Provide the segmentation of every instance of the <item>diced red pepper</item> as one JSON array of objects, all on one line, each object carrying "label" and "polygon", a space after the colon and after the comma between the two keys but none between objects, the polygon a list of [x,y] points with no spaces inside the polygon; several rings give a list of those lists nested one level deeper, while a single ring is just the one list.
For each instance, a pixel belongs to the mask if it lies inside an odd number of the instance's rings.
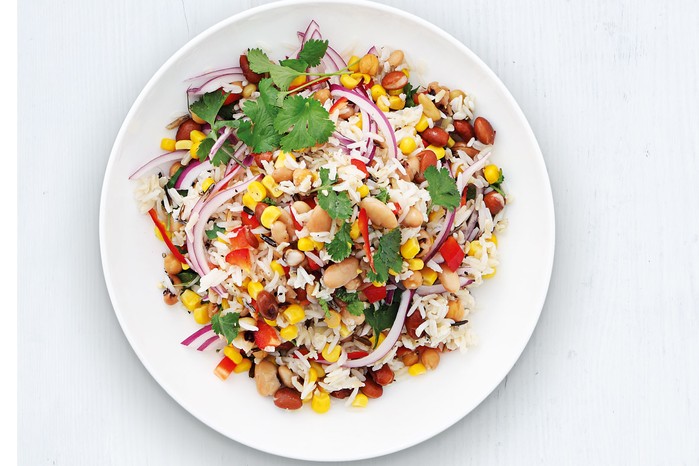
[{"label": "diced red pepper", "polygon": [[241,218],[243,225],[245,225],[251,228],[252,229],[254,229],[260,226],[260,224],[255,215],[249,215],[244,210],[241,214]]},{"label": "diced red pepper", "polygon": [[312,269],[310,270],[312,271],[316,271],[320,269],[322,267],[316,263],[316,262],[309,258],[307,258],[308,268]]},{"label": "diced red pepper", "polygon": [[297,220],[294,214],[294,213],[293,209],[289,209],[290,211],[291,216],[292,220],[295,230],[299,231],[303,229],[303,227]]},{"label": "diced red pepper", "polygon": [[369,353],[365,351],[354,351],[352,352],[348,352],[347,355],[348,359],[352,360],[357,359],[364,358],[362,357],[368,356]]},{"label": "diced red pepper", "polygon": [[214,374],[222,380],[225,381],[233,371],[237,365],[237,364],[227,357],[223,357],[223,358],[214,370]]},{"label": "diced red pepper", "polygon": [[393,207],[392,211],[396,217],[400,217],[402,210],[402,209],[399,203],[394,203],[394,207]]},{"label": "diced red pepper", "polygon": [[239,249],[256,248],[259,244],[259,242],[248,226],[242,226],[234,229],[229,241],[233,250]]},{"label": "diced red pepper", "polygon": [[444,259],[445,264],[451,271],[456,271],[463,261],[465,254],[463,250],[454,237],[450,236],[439,249],[439,251]]},{"label": "diced red pepper", "polygon": [[358,159],[351,159],[351,164],[358,168],[358,169],[364,173],[367,178],[369,175],[366,164],[362,161]]},{"label": "diced red pepper", "polygon": [[373,303],[382,300],[386,297],[387,293],[386,286],[377,286],[371,285],[363,290],[363,292],[367,299],[368,303]]},{"label": "diced red pepper", "polygon": [[276,329],[267,324],[263,319],[258,319],[256,323],[258,329],[255,333],[255,342],[259,349],[263,349],[269,346],[276,347],[281,344],[281,340],[279,335]]},{"label": "diced red pepper", "polygon": [[249,272],[251,269],[251,262],[249,249],[237,249],[232,251],[226,255],[225,259],[229,264],[240,267],[244,270]]},{"label": "diced red pepper", "polygon": [[223,103],[224,106],[229,105],[235,102],[236,102],[242,98],[242,94],[238,93],[227,93],[222,89],[220,89],[223,94],[227,94],[226,98]]},{"label": "diced red pepper", "polygon": [[176,259],[182,263],[186,265],[186,260],[184,256],[179,252],[170,239],[167,234],[167,231],[165,227],[160,221],[154,208],[149,210],[149,214],[156,227],[159,231],[164,241],[171,252]]},{"label": "diced red pepper", "polygon": [[364,249],[366,253],[370,266],[373,272],[376,273],[374,265],[373,257],[371,251],[371,244],[369,239],[368,222],[368,216],[365,208],[360,208],[358,220],[358,224],[360,229],[361,234],[364,240]]},{"label": "diced red pepper", "polygon": [[343,98],[338,99],[330,108],[328,113],[332,113],[334,110],[338,110],[348,102],[348,99],[345,97],[341,97]]}]

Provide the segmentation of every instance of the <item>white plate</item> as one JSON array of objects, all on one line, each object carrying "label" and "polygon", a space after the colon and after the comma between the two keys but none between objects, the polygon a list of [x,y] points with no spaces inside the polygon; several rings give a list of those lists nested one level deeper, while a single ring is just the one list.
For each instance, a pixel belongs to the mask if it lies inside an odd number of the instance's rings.
[{"label": "white plate", "polygon": [[[293,458],[313,460],[352,460],[378,456],[413,446],[448,428],[475,408],[500,383],[521,354],[537,323],[546,295],[552,267],[554,246],[554,217],[552,197],[544,160],[530,127],[512,96],[491,70],[465,46],[439,28],[419,18],[396,9],[370,2],[281,2],[252,9],[220,22],[192,40],[170,58],[147,84],[129,112],[114,144],[104,179],[100,216],[100,238],[103,267],[108,290],[122,329],[142,363],[169,395],[205,424],[236,441],[267,452]],[[389,386],[381,399],[371,400],[366,409],[349,409],[337,401],[326,415],[316,415],[309,407],[292,413],[277,409],[270,398],[261,398],[246,375],[232,375],[224,384],[211,373],[221,356],[185,348],[178,343],[199,326],[179,307],[165,307],[156,285],[162,274],[163,243],[155,239],[149,217],[139,214],[128,177],[142,163],[158,153],[164,125],[185,111],[183,79],[218,67],[237,66],[237,57],[246,47],[261,46],[277,59],[297,45],[296,30],[302,30],[312,18],[319,22],[323,35],[337,51],[362,53],[372,45],[403,49],[412,68],[412,83],[418,75],[423,84],[434,80],[476,95],[476,114],[486,116],[497,131],[494,160],[506,173],[506,187],[516,201],[507,207],[510,228],[499,236],[501,263],[496,276],[474,291],[478,309],[470,318],[480,343],[466,353],[445,354],[438,369],[423,376],[407,378]]]}]

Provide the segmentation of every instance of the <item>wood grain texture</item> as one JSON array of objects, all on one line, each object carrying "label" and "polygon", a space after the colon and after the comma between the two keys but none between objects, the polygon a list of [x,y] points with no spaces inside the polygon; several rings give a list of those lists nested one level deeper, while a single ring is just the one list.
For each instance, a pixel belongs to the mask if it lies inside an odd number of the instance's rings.
[{"label": "wood grain texture", "polygon": [[[426,2],[413,0],[384,2],[424,17],[457,37],[483,59],[507,85],[528,118],[543,150],[553,187],[557,219],[557,245],[553,278],[542,318],[524,354],[504,382],[473,412],[443,434],[408,450],[365,464],[699,464],[699,215],[697,211],[699,163],[699,6],[693,1],[467,1]],[[19,3],[19,276],[19,458],[22,465],[301,464],[251,450],[214,432],[179,407],[148,374],[129,347],[113,313],[102,278],[97,231],[100,189],[109,151],[123,119],[136,96],[158,67],[188,40],[222,18],[266,1],[181,1],[55,2],[39,0]]]}]

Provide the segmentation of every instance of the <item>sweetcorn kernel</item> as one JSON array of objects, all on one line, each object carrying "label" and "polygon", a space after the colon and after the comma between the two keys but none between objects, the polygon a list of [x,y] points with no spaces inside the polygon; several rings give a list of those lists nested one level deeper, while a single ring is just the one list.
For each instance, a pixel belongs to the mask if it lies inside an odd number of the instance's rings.
[{"label": "sweetcorn kernel", "polygon": [[408,370],[409,374],[412,376],[416,376],[424,374],[426,371],[426,367],[421,363],[418,363],[411,365]]},{"label": "sweetcorn kernel", "polygon": [[426,149],[426,150],[430,150],[434,152],[437,158],[438,159],[443,159],[446,153],[444,148],[430,144]]},{"label": "sweetcorn kernel", "polygon": [[238,364],[242,361],[243,357],[238,349],[234,347],[229,345],[224,348],[224,355],[230,359],[235,363]]},{"label": "sweetcorn kernel", "polygon": [[251,363],[250,359],[244,358],[243,358],[241,362],[237,364],[235,368],[232,370],[236,373],[245,373],[249,371],[251,367]]},{"label": "sweetcorn kernel", "polygon": [[360,391],[355,397],[351,405],[354,407],[362,408],[367,406],[368,402],[368,397],[362,393]]},{"label": "sweetcorn kernel", "polygon": [[287,341],[290,341],[298,337],[298,328],[294,325],[290,325],[280,330],[280,334],[281,338]]}]

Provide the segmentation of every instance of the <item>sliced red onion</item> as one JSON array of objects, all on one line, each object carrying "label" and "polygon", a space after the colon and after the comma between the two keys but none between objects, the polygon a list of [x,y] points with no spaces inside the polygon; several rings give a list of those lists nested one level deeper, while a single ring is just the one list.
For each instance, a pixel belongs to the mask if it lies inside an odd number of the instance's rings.
[{"label": "sliced red onion", "polygon": [[461,173],[458,177],[456,181],[458,189],[463,193],[463,191],[466,187],[469,179],[479,170],[484,167],[492,152],[487,152],[483,157],[476,161]]},{"label": "sliced red onion", "polygon": [[203,351],[215,342],[220,340],[220,337],[217,335],[215,335],[209,338],[197,348],[197,351]]},{"label": "sliced red onion", "polygon": [[309,260],[311,260],[319,266],[322,267],[325,265],[318,255],[315,254],[310,252],[305,252],[305,254]]},{"label": "sliced red onion", "polygon": [[372,46],[367,52],[367,54],[373,54],[378,56],[379,54],[377,48],[374,46]]},{"label": "sliced red onion", "polygon": [[230,73],[219,76],[208,78],[208,80],[198,87],[190,87],[187,91],[188,94],[193,95],[199,95],[211,92],[228,85],[232,82],[237,81],[241,81],[245,79],[244,75],[241,73]]},{"label": "sliced red onion", "polygon": [[332,48],[333,47],[328,46],[326,53],[335,64],[338,68],[339,69],[343,69],[347,67],[348,65],[340,54]]},{"label": "sliced red onion", "polygon": [[357,141],[355,141],[343,135],[339,132],[335,131],[332,136],[337,139],[342,144],[346,146],[353,143]]},{"label": "sliced red onion", "polygon": [[[443,293],[447,291],[443,285],[435,285],[431,286],[421,286],[416,289],[416,293],[420,296],[426,296],[426,295]],[[462,288],[472,283],[474,281],[464,277],[460,277],[459,280],[461,289]]]},{"label": "sliced red onion", "polygon": [[451,233],[452,228],[454,221],[456,209],[454,209],[447,212],[444,224],[439,233],[432,246],[426,255],[422,260],[426,263],[437,253],[442,245],[446,239]]},{"label": "sliced red onion", "polygon": [[185,168],[178,179],[175,184],[175,189],[189,188],[202,172],[209,170],[214,167],[213,166],[210,161],[201,162],[197,160],[192,160]]},{"label": "sliced red onion", "polygon": [[180,343],[185,346],[189,346],[191,344],[201,336],[211,331],[212,331],[212,326],[213,325],[209,324],[204,326],[192,334]]},{"label": "sliced red onion", "polygon": [[334,84],[330,84],[331,95],[335,97],[346,97],[349,101],[354,103],[361,109],[365,111],[376,123],[378,128],[383,134],[387,144],[389,157],[397,157],[397,143],[395,138],[395,134],[391,125],[384,113],[379,109],[373,101],[366,96],[349,90],[341,86]]},{"label": "sliced red onion", "polygon": [[177,150],[179,151],[169,152],[161,155],[151,160],[141,167],[127,179],[131,180],[139,178],[154,168],[158,167],[167,163],[182,160],[185,150]]},{"label": "sliced red onion", "polygon": [[242,69],[239,67],[227,67],[229,68],[224,68],[213,70],[212,71],[200,74],[187,79],[187,81],[192,81],[203,78],[207,78],[209,79],[225,75],[238,73],[242,73]]},{"label": "sliced red onion", "polygon": [[362,367],[371,365],[385,356],[391,350],[398,340],[401,334],[408,308],[413,296],[413,290],[403,292],[395,320],[389,332],[383,342],[372,352],[368,355],[359,359],[346,361],[342,366],[351,368],[356,367]]},{"label": "sliced red onion", "polygon": [[[231,174],[231,171],[240,166],[239,163],[247,147],[245,144],[241,144],[241,146],[235,151],[228,164],[225,171],[225,175]],[[252,163],[253,159],[251,155],[249,155],[244,159],[242,161],[243,165],[248,166]]]},{"label": "sliced red onion", "polygon": [[[369,161],[372,161],[375,156],[377,147],[373,138],[370,138],[367,149],[367,154]],[[377,126],[373,119],[369,118],[369,132],[374,133],[376,132]]]},{"label": "sliced red onion", "polygon": [[222,134],[217,139],[212,147],[208,156],[209,159],[213,159],[217,151],[221,148],[232,132],[232,128],[228,126],[224,130]]}]

